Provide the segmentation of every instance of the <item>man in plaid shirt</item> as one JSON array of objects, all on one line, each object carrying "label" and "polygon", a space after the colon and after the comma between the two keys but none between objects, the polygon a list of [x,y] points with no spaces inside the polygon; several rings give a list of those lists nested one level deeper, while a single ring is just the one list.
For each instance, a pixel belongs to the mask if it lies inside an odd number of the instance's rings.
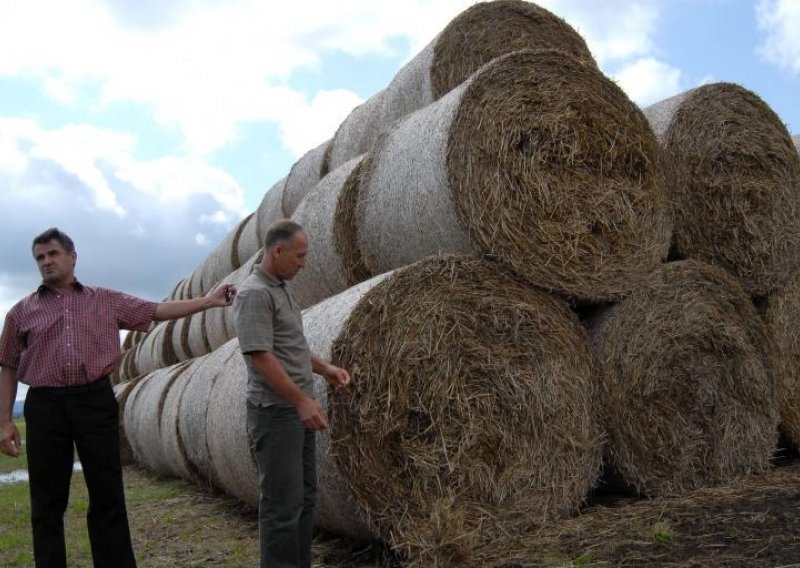
[{"label": "man in plaid shirt", "polygon": [[87,523],[95,567],[122,568],[136,567],[127,518],[119,450],[117,403],[108,376],[118,364],[120,353],[119,329],[147,331],[152,322],[184,317],[208,308],[229,306],[237,290],[231,285],[219,285],[206,296],[185,301],[153,302],[108,289],[85,286],[76,280],[74,273],[77,257],[73,241],[59,229],[51,228],[35,238],[31,248],[42,277],[42,283],[36,291],[16,304],[7,314],[0,341],[0,451],[9,456],[20,455],[20,435],[12,419],[12,409],[19,381],[29,385],[24,411],[27,428],[27,444],[34,554],[37,568],[66,568],[66,556],[63,516],[67,506],[75,448],[81,461],[90,501]]}]

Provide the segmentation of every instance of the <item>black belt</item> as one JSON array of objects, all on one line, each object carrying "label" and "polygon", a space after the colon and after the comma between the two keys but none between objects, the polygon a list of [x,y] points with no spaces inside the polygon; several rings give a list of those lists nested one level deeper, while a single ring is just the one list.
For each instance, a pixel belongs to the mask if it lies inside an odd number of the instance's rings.
[{"label": "black belt", "polygon": [[72,386],[54,387],[31,387],[31,391],[39,392],[58,395],[65,395],[76,394],[104,389],[108,387],[110,383],[108,375],[106,375],[93,382],[86,384]]}]

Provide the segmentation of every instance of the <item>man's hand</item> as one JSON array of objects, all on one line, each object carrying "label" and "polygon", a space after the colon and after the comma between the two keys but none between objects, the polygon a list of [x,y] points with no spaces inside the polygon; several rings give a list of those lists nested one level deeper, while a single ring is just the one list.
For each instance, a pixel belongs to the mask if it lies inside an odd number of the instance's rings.
[{"label": "man's hand", "polygon": [[328,364],[321,374],[326,380],[330,386],[337,390],[348,386],[351,382],[351,377],[348,371],[344,369],[331,364]]},{"label": "man's hand", "polygon": [[308,430],[320,430],[327,429],[328,424],[316,400],[306,397],[296,406],[300,419]]},{"label": "man's hand", "polygon": [[205,296],[209,301],[209,307],[224,307],[229,306],[232,304],[237,292],[236,287],[232,284],[224,283],[220,283]]},{"label": "man's hand", "polygon": [[16,426],[13,422],[8,422],[0,426],[0,450],[4,454],[13,457],[18,457],[20,453],[21,444],[19,432]]}]

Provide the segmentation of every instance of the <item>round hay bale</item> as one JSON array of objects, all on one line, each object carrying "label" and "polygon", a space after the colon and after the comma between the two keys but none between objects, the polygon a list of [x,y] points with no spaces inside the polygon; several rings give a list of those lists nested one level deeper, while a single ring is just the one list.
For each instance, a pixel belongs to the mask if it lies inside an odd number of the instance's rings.
[{"label": "round hay bale", "polygon": [[261,240],[258,235],[257,228],[257,213],[252,213],[244,220],[239,237],[236,243],[237,261],[237,268],[241,266],[249,260],[262,246]]},{"label": "round hay bale", "polygon": [[241,222],[233,231],[229,232],[225,239],[216,247],[196,270],[195,272],[200,275],[201,284],[200,289],[200,295],[204,295],[214,288],[219,281],[240,266],[236,263],[236,250],[235,246],[238,232],[241,226]]},{"label": "round hay bale", "polygon": [[146,374],[177,363],[179,360],[173,346],[172,337],[176,322],[172,320],[160,322],[146,334],[139,344],[139,348],[134,353],[135,370],[137,374]]},{"label": "round hay bale", "polygon": [[294,211],[304,197],[320,180],[327,173],[324,169],[324,159],[331,140],[328,140],[305,154],[292,166],[286,180],[285,188],[282,198],[282,207],[286,217],[291,217]]},{"label": "round hay bale", "polygon": [[237,351],[222,366],[210,393],[207,415],[208,448],[215,477],[220,488],[229,494],[234,496],[252,508],[257,509],[259,500],[259,485],[258,472],[247,427],[246,404],[247,369],[238,347],[238,341],[232,340],[229,349]]},{"label": "round hay bale", "polygon": [[134,387],[140,378],[124,382],[114,385],[114,393],[118,404],[119,412],[119,440],[121,464],[128,465],[135,462],[135,458],[126,434],[124,424],[124,417],[127,400]]},{"label": "round hay bale", "polygon": [[304,325],[313,349],[330,344],[331,360],[349,370],[355,381],[349,389],[328,394],[331,456],[319,471],[335,465],[349,490],[342,500],[330,490],[325,497],[339,516],[358,517],[345,509],[350,495],[386,540],[427,565],[482,565],[487,546],[501,534],[518,534],[544,522],[575,512],[597,479],[601,461],[602,439],[596,414],[596,387],[586,335],[566,303],[522,282],[495,263],[470,257],[433,257],[351,289],[304,312]]},{"label": "round hay bale", "polygon": [[494,60],[445,97],[401,121],[383,135],[372,151],[369,171],[360,187],[361,197],[357,213],[358,239],[366,265],[377,274],[438,253],[479,252],[493,256],[536,285],[579,300],[602,301],[620,298],[667,256],[669,241],[669,227],[660,171],[657,166],[658,144],[643,114],[612,81],[595,68],[559,51],[519,51]]},{"label": "round hay bale", "polygon": [[185,386],[179,403],[178,416],[178,433],[187,458],[197,476],[206,487],[219,486],[219,482],[215,477],[208,446],[207,413],[212,390],[221,370],[230,357],[238,354],[236,350],[239,342],[231,341],[205,356],[196,360],[192,367],[192,376]]},{"label": "round hay bale", "polygon": [[336,244],[335,232],[336,228],[338,206],[344,185],[353,182],[354,171],[365,157],[361,156],[350,161],[325,176],[311,193],[300,203],[293,216],[293,220],[301,224],[309,240],[309,245],[305,268],[292,279],[290,285],[294,298],[303,309],[345,290],[349,284],[342,257]]},{"label": "round hay bale", "polygon": [[173,350],[178,360],[183,361],[192,358],[191,347],[188,341],[188,336],[191,323],[191,316],[175,320],[175,324],[171,338]]},{"label": "round hay bale", "polygon": [[[214,308],[206,311],[206,317],[204,322],[206,335],[208,339],[210,350],[213,351],[236,336],[233,310],[230,306],[223,308]],[[233,284],[237,286],[241,284],[252,271],[253,267],[256,262],[260,262],[262,255],[260,251],[256,251],[244,264],[221,281],[222,284]]]},{"label": "round hay bale", "polygon": [[161,415],[165,399],[171,384],[188,366],[184,363],[155,371],[138,381],[129,395],[124,416],[125,432],[135,459],[141,465],[163,475],[171,475],[175,473],[172,464],[163,451],[161,423]]},{"label": "round hay bale", "polygon": [[192,357],[204,356],[212,351],[209,340],[207,330],[206,320],[208,316],[206,309],[204,311],[193,314],[190,318],[188,326],[188,339],[189,351]]},{"label": "round hay bale", "polygon": [[382,111],[384,91],[381,91],[354,109],[346,118],[339,127],[330,143],[329,160],[326,166],[329,172],[332,172],[352,159],[369,151],[380,133],[386,126],[380,120]]},{"label": "round hay bale", "polygon": [[274,222],[287,216],[283,209],[283,199],[287,178],[284,177],[273,185],[265,194],[256,213],[256,230],[259,246],[262,247],[267,228]]},{"label": "round hay bale", "polygon": [[763,323],[740,283],[721,269],[695,261],[670,262],[652,273],[643,285],[589,326],[599,359],[605,425],[608,437],[607,461],[613,475],[642,494],[652,496],[677,495],[694,489],[727,483],[736,478],[768,469],[777,438],[777,412],[774,381],[767,359],[768,345]]},{"label": "round hay bale", "polygon": [[662,164],[674,220],[673,257],[677,259],[691,258],[721,267],[735,275],[750,295],[763,295],[786,283],[800,259],[800,158],[783,123],[767,104],[755,94],[736,84],[717,83],[702,86],[647,108],[645,112],[663,143]]},{"label": "round hay bale", "polygon": [[160,418],[160,440],[165,461],[170,465],[171,473],[176,476],[202,485],[206,482],[190,462],[179,431],[179,415],[181,401],[186,388],[198,366],[203,363],[201,359],[195,359],[181,363],[181,372],[177,372],[163,400]]},{"label": "round hay bale", "polygon": [[771,293],[768,297],[765,320],[770,337],[774,343],[771,353],[776,382],[778,405],[780,412],[781,428],[785,436],[795,449],[800,450],[800,330],[797,325],[800,320],[800,270],[797,270],[787,284],[782,288]]},{"label": "round hay bale", "polygon": [[359,227],[358,212],[362,197],[362,188],[366,182],[366,177],[370,169],[371,156],[367,154],[358,164],[344,183],[340,191],[336,206],[333,231],[335,249],[340,259],[343,272],[348,286],[353,286],[370,278],[375,275],[376,265],[374,259],[368,258],[366,252],[362,250],[359,240]]},{"label": "round hay bale", "polygon": [[793,136],[793,141],[799,152],[800,150],[800,134],[797,134]]},{"label": "round hay bale", "polygon": [[550,48],[560,50],[593,65],[594,61],[584,39],[568,24],[550,12],[534,4],[517,0],[500,0],[475,4],[460,14],[417,55],[399,71],[386,89],[376,94],[354,110],[341,125],[332,142],[329,165],[332,170],[349,160],[370,150],[380,133],[405,116],[434,102],[462,83],[485,64],[500,56],[517,50]]}]

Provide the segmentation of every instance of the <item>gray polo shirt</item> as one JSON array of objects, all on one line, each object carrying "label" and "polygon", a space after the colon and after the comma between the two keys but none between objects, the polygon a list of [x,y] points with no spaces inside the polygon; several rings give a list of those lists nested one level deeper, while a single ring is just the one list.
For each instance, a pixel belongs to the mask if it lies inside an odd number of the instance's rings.
[{"label": "gray polo shirt", "polygon": [[257,265],[238,290],[234,304],[235,323],[240,347],[248,369],[247,399],[254,404],[263,406],[280,405],[290,405],[269,386],[261,375],[252,367],[249,353],[256,351],[270,351],[278,359],[290,377],[308,396],[313,397],[313,384],[310,348],[304,335],[301,311],[285,282],[277,279]]}]

